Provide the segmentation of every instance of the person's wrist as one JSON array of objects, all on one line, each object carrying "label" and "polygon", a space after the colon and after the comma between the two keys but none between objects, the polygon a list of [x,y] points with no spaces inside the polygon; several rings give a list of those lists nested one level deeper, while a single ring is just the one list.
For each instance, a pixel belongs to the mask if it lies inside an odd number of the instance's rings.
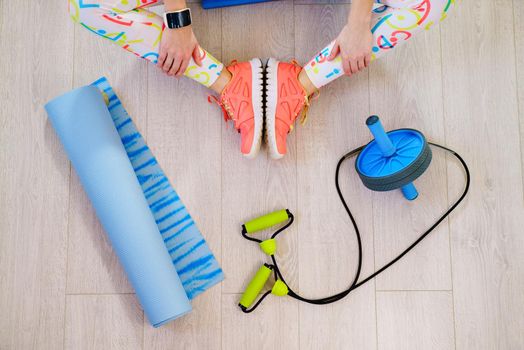
[{"label": "person's wrist", "polygon": [[366,30],[371,28],[371,20],[362,20],[364,19],[352,20],[350,19],[347,24],[348,27],[354,29],[366,29]]},{"label": "person's wrist", "polygon": [[172,12],[182,10],[188,7],[185,1],[175,0],[164,0],[164,6],[165,12]]},{"label": "person's wrist", "polygon": [[166,30],[179,33],[190,32],[192,32],[192,24],[186,26],[178,28],[170,28],[166,27],[165,30]]},{"label": "person's wrist", "polygon": [[356,28],[366,28],[366,29],[371,27],[371,14],[367,14],[363,15],[360,14],[350,13],[347,24],[349,27]]}]

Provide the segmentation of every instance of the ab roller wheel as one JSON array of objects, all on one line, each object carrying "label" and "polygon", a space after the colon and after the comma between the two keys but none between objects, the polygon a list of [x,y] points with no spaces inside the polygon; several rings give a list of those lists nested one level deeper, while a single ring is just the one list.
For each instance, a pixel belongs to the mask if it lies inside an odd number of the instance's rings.
[{"label": "ab roller wheel", "polygon": [[375,139],[366,145],[359,154],[355,163],[356,170],[364,185],[371,190],[378,191],[388,191],[400,188],[406,199],[413,200],[417,198],[418,194],[413,182],[427,170],[432,159],[432,152],[423,134],[413,129],[401,129],[385,132],[378,116],[372,116],[367,119],[366,123]]}]

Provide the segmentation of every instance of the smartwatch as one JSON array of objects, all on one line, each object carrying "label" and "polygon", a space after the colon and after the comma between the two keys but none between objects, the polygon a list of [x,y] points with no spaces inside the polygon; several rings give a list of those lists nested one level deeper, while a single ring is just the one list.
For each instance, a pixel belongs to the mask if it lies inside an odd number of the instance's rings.
[{"label": "smartwatch", "polygon": [[185,27],[191,25],[191,12],[189,8],[184,9],[172,12],[164,13],[164,23],[167,28],[171,29],[175,29]]}]

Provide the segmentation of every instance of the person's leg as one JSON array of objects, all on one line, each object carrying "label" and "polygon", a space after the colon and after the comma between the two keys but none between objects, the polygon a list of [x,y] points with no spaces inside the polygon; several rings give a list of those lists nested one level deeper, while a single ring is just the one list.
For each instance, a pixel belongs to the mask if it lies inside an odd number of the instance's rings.
[{"label": "person's leg", "polygon": [[[69,11],[73,20],[92,32],[114,42],[135,55],[153,63],[157,62],[160,43],[164,26],[162,18],[144,8],[162,3],[160,0],[69,0]],[[220,93],[231,79],[231,75],[224,65],[202,48],[202,66],[198,66],[191,57],[191,62],[185,72],[186,76]]]},{"label": "person's leg", "polygon": [[[293,129],[293,125],[301,112],[305,119],[310,96],[323,86],[343,75],[343,66],[340,54],[331,61],[327,61],[335,43],[332,42],[313,58],[303,69],[295,64],[277,61],[273,59],[269,60],[266,70],[267,75],[266,122],[266,133],[269,152],[272,157],[277,159],[283,157],[287,150],[286,145],[287,136]],[[390,51],[422,29],[427,29],[444,17],[447,11],[454,0],[378,0],[382,6],[375,10],[372,22],[373,44],[372,61]]]},{"label": "person's leg", "polygon": [[[225,120],[233,120],[235,128],[241,133],[241,152],[246,156],[251,158],[256,155],[260,147],[263,125],[262,101],[263,97],[262,63],[258,58],[247,62],[234,63],[226,67],[202,48],[202,66],[198,66],[191,57],[191,62],[185,72],[186,76],[206,86],[220,94],[219,98],[213,98],[223,108]],[[157,0],[68,0],[70,13],[73,19],[91,32],[111,40],[137,56],[156,64],[159,56],[158,52],[164,26],[161,17],[145,9],[145,8],[162,2]]]},{"label": "person's leg", "polygon": [[[391,51],[420,31],[429,29],[435,24],[446,17],[446,13],[455,0],[382,0],[378,2],[382,5],[373,11],[372,28],[373,38],[372,61]],[[342,61],[340,55],[331,61],[327,60],[335,42],[331,42],[328,46],[323,49],[305,65],[299,76],[299,80],[309,96],[320,88],[343,75]]]}]

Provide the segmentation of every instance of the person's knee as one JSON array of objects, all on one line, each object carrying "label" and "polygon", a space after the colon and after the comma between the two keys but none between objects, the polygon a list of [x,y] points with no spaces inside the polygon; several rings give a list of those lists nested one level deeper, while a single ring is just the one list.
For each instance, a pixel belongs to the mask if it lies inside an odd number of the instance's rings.
[{"label": "person's knee", "polygon": [[399,0],[405,4],[404,6],[411,7],[409,8],[420,10],[429,9],[434,10],[432,9],[438,10],[446,8],[449,4],[453,2],[455,0],[410,0],[412,1],[406,0]]},{"label": "person's knee", "polygon": [[421,22],[425,23],[430,22],[437,22],[443,15],[445,11],[449,8],[450,4],[454,2],[454,0],[413,0],[410,6],[413,10],[417,11],[421,17]]},{"label": "person's knee", "polygon": [[438,10],[444,11],[444,9],[450,6],[450,4],[454,2],[454,0],[430,0],[433,7],[440,9]]},{"label": "person's knee", "polygon": [[435,10],[438,12],[442,12],[445,8],[449,6],[449,4],[454,1],[452,0],[424,0],[420,1],[420,7],[424,8],[425,7],[430,7],[432,11]]},{"label": "person's knee", "polygon": [[455,1],[452,0],[425,0],[430,2],[430,15],[429,13],[430,20],[434,21],[435,23],[444,18],[446,12],[450,6],[451,3]]}]

